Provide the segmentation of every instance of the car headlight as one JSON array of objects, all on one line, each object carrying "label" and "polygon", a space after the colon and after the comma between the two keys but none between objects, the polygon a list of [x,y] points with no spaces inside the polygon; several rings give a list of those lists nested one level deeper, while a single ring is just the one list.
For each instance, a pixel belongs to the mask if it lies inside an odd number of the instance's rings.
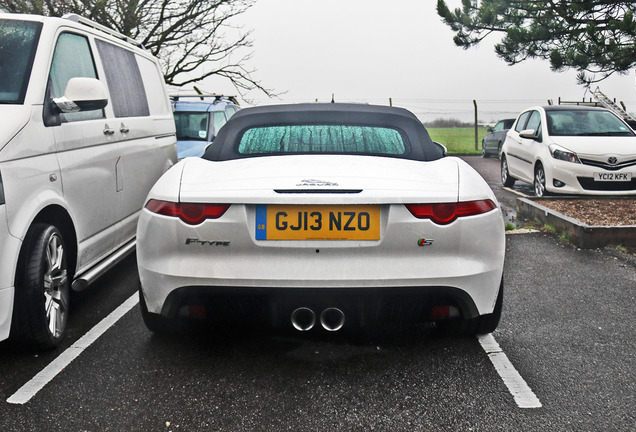
[{"label": "car headlight", "polygon": [[562,147],[553,144],[549,146],[550,153],[552,157],[556,159],[574,163],[581,163],[576,153],[570,151]]}]

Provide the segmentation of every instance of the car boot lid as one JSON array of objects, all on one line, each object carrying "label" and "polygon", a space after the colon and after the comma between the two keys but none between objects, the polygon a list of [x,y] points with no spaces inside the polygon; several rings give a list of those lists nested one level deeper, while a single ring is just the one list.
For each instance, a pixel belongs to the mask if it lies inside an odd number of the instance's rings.
[{"label": "car boot lid", "polygon": [[186,159],[181,181],[180,200],[184,202],[205,202],[211,200],[227,202],[258,203],[272,202],[289,203],[332,203],[337,200],[348,203],[401,202],[416,202],[424,199],[430,202],[455,202],[458,195],[458,162],[452,157],[429,162],[421,162],[403,159],[385,157],[338,155],[289,155],[282,156],[255,157],[219,162],[215,162],[194,158]]}]

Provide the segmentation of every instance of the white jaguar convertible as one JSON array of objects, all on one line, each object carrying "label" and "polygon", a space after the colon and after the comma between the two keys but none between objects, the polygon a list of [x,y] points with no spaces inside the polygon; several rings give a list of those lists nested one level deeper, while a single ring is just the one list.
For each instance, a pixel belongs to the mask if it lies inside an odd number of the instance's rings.
[{"label": "white jaguar convertible", "polygon": [[405,109],[353,104],[298,104],[243,109],[228,120],[202,158],[186,158],[165,173],[150,192],[139,220],[137,253],[140,279],[140,303],[145,324],[153,332],[165,332],[181,318],[204,319],[219,324],[238,322],[294,328],[300,331],[334,331],[390,321],[399,323],[437,322],[441,327],[462,334],[488,333],[497,328],[502,310],[505,240],[503,219],[496,198],[484,180],[460,158],[446,157],[443,147],[432,141],[419,119]]}]

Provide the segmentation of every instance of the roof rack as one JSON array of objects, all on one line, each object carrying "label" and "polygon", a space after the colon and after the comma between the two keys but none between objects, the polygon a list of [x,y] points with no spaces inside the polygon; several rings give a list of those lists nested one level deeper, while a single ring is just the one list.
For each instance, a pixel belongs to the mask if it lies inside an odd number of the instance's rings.
[{"label": "roof rack", "polygon": [[231,96],[218,94],[200,93],[181,93],[179,94],[170,94],[170,98],[174,101],[178,101],[182,98],[197,98],[203,101],[207,98],[214,98],[213,104],[220,101],[225,100],[229,101],[239,106],[239,103],[235,96]]},{"label": "roof rack", "polygon": [[136,40],[103,25],[89,19],[73,13],[69,13],[62,16],[62,18],[99,30],[110,35],[123,40],[131,44],[145,49],[142,43],[137,41]]},{"label": "roof rack", "polygon": [[589,101],[581,100],[583,101],[562,101],[560,97],[558,101],[559,105],[565,104],[598,107],[602,107],[608,109],[631,125],[636,124],[636,118],[627,112],[624,102],[620,101],[620,106],[616,101],[616,99],[612,100],[603,93],[598,86],[595,90],[591,92],[595,100],[594,102],[591,97]]}]

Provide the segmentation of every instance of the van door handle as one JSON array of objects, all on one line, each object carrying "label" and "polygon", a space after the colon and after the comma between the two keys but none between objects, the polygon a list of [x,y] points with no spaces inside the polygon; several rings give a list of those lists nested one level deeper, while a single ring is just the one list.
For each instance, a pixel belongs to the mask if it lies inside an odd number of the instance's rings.
[{"label": "van door handle", "polygon": [[106,135],[112,135],[116,132],[112,129],[106,124],[104,129],[103,132]]},{"label": "van door handle", "polygon": [[121,122],[120,131],[122,133],[127,133],[131,130],[127,127],[122,123]]}]

